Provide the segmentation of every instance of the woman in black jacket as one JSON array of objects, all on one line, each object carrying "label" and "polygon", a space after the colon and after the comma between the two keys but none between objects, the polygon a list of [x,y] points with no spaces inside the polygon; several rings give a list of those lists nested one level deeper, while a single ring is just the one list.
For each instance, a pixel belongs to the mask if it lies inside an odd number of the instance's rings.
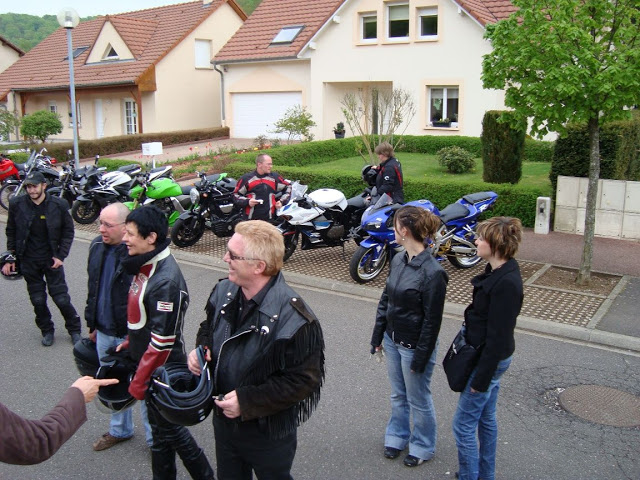
[{"label": "woman in black jacket", "polygon": [[[441,324],[448,276],[425,245],[425,238],[433,238],[440,222],[436,216],[424,209],[412,206],[404,206],[395,213],[394,224],[396,242],[404,246],[406,253],[394,255],[389,276],[378,306],[371,344],[377,352],[383,347],[386,352],[389,378],[391,385],[391,417],[386,427],[384,457],[395,459],[408,446],[410,451],[403,461],[406,466],[413,467],[431,459],[435,453],[436,433],[436,418],[430,390],[430,382],[435,364],[438,336]],[[413,432],[409,426],[413,416]]]},{"label": "woman in black jacket", "polygon": [[514,258],[522,237],[522,225],[518,218],[494,217],[480,224],[477,229],[478,237],[476,241],[479,255],[488,262],[484,273],[470,280],[474,288],[472,303],[465,311],[466,342],[481,349],[479,361],[459,399],[458,407],[453,420],[453,430],[458,450],[459,480],[495,480],[495,459],[497,443],[497,430],[496,407],[501,377],[508,368],[515,348],[514,330],[523,300],[523,284],[518,264]]}]

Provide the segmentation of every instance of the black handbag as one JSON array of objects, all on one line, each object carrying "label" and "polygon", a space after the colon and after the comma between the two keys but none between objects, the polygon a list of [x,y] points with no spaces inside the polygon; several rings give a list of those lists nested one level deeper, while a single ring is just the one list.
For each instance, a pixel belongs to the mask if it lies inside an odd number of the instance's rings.
[{"label": "black handbag", "polygon": [[470,376],[478,361],[481,352],[482,346],[476,348],[466,342],[464,325],[454,339],[445,356],[442,363],[450,388],[455,392],[462,392],[465,388]]}]

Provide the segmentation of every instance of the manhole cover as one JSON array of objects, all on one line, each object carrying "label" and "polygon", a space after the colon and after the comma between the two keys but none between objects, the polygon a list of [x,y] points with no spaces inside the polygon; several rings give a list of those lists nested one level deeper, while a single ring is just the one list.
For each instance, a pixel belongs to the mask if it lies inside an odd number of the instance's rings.
[{"label": "manhole cover", "polygon": [[596,385],[578,385],[565,389],[559,396],[560,405],[567,411],[577,416],[594,423],[619,427],[633,427],[640,426],[640,398],[631,394],[612,388]]}]

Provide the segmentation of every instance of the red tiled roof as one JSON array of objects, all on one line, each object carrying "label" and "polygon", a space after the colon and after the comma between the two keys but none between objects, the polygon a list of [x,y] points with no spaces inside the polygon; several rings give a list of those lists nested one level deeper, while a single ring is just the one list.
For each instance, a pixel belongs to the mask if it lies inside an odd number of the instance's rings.
[{"label": "red tiled roof", "polygon": [[[90,48],[74,59],[74,77],[76,88],[135,84],[148,69],[156,64],[194,29],[226,2],[243,18],[247,17],[234,0],[213,0],[209,6],[203,7],[203,0],[154,8],[103,17],[80,23],[72,32],[74,48],[85,46],[92,47],[106,20],[111,22],[134,55],[136,60],[85,64],[92,48]],[[0,101],[4,98],[11,89],[22,91],[30,91],[68,88],[69,82],[68,62],[63,60],[67,55],[66,33],[63,28],[59,28],[0,75]]]},{"label": "red tiled roof", "polygon": [[[345,0],[315,0],[306,2],[298,0],[262,0],[258,6],[241,27],[215,57],[215,60],[228,62],[261,59],[295,58],[302,48],[325,23]],[[284,26],[305,26],[291,44],[271,45],[273,39]]]},{"label": "red tiled roof", "polygon": [[21,56],[25,55],[25,52],[21,49],[9,41],[9,40],[2,36],[0,36],[0,44],[2,44],[6,45],[17,52],[18,53],[20,57]]},{"label": "red tiled roof", "polygon": [[[214,58],[218,62],[228,63],[244,61],[295,58],[309,41],[343,3],[350,0],[315,0],[311,2],[302,2],[298,0],[263,0],[242,26]],[[516,9],[509,0],[453,0],[484,26],[507,17]],[[305,27],[291,44],[271,45],[272,40],[284,26],[304,25]]]}]

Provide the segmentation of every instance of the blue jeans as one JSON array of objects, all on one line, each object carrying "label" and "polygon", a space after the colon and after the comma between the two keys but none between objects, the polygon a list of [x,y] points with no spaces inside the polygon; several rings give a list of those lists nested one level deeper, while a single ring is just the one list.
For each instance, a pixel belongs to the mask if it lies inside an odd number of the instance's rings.
[{"label": "blue jeans", "polygon": [[501,376],[506,372],[510,365],[512,356],[499,362],[490,384],[486,392],[470,393],[471,380],[475,374],[475,369],[469,381],[460,396],[456,412],[453,419],[453,431],[458,450],[459,470],[459,480],[495,480],[495,463],[498,433],[496,411]]},{"label": "blue jeans", "polygon": [[[428,460],[434,457],[437,434],[436,417],[430,389],[430,383],[435,364],[437,349],[437,343],[423,373],[411,372],[411,362],[415,351],[397,344],[385,333],[383,343],[387,360],[388,373],[391,386],[391,416],[388,423],[385,436],[385,446],[402,450],[409,444],[409,454],[424,460]],[[410,417],[413,417],[413,433],[410,427]]]},{"label": "blue jeans", "polygon": [[[134,435],[133,410],[130,408],[122,412],[114,413],[111,416],[109,434],[118,438],[127,438]],[[101,332],[98,329],[96,337],[96,345],[99,359],[105,356],[108,348],[117,346],[123,342],[126,338],[120,337],[110,336]],[[145,431],[146,443],[151,446],[153,442],[151,428],[149,424],[146,405],[145,402],[140,402],[141,415]],[[110,364],[100,360],[101,365]]]}]

